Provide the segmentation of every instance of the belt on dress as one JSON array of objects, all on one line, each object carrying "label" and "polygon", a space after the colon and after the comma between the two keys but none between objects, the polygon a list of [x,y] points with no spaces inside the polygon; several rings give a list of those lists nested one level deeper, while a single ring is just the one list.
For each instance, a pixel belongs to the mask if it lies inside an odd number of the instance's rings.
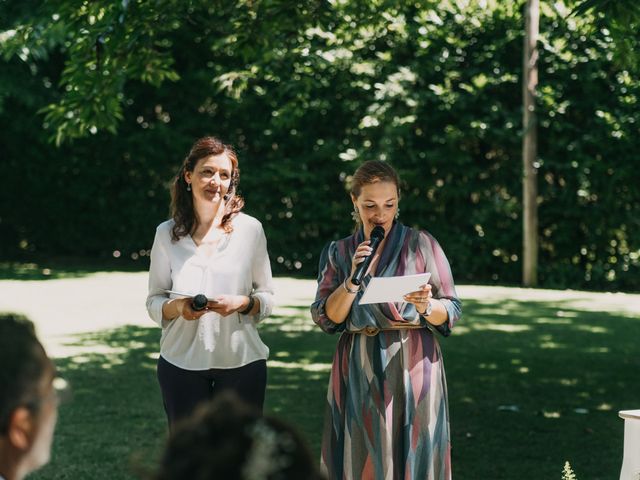
[{"label": "belt on dress", "polygon": [[369,336],[376,336],[379,332],[392,331],[406,330],[417,329],[422,329],[427,328],[421,325],[408,324],[400,326],[392,327],[381,327],[367,326],[362,329],[358,330],[354,330],[346,331],[346,333],[357,334],[363,334]]}]

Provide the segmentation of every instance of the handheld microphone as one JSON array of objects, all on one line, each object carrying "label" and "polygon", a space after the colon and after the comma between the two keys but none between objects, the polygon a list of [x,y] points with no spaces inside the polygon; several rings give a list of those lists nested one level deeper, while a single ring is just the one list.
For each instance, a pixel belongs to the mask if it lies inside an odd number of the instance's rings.
[{"label": "handheld microphone", "polygon": [[371,232],[370,241],[370,246],[372,250],[371,254],[364,259],[357,267],[351,279],[351,283],[355,285],[360,285],[364,276],[366,273],[379,245],[384,238],[385,234],[384,228],[380,226],[376,226]]},{"label": "handheld microphone", "polygon": [[196,311],[198,311],[202,310],[207,306],[208,300],[206,296],[202,294],[197,294],[196,296],[192,298],[191,304],[191,308]]}]

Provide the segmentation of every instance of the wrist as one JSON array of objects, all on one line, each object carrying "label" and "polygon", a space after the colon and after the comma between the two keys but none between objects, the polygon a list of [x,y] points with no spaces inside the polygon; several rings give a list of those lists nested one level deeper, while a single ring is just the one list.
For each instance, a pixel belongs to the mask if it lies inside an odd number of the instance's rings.
[{"label": "wrist", "polygon": [[255,298],[249,294],[248,298],[248,302],[247,306],[243,309],[239,311],[240,314],[244,315],[251,314],[249,313],[253,310],[255,303]]},{"label": "wrist", "polygon": [[360,286],[355,286],[350,282],[349,277],[345,278],[345,279],[343,283],[343,287],[345,291],[349,294],[353,295],[358,293],[360,290]]},{"label": "wrist", "polygon": [[181,303],[178,299],[172,298],[174,299],[169,299],[165,301],[162,307],[162,311],[163,319],[167,321],[171,321],[182,315],[181,308]]},{"label": "wrist", "polygon": [[418,311],[419,315],[420,315],[424,317],[428,317],[432,312],[432,305],[431,301],[427,301],[426,307],[424,311],[420,312],[421,311]]},{"label": "wrist", "polygon": [[175,318],[182,316],[184,316],[184,312],[183,312],[185,304],[185,299],[175,299],[173,302],[174,307],[176,313]]}]

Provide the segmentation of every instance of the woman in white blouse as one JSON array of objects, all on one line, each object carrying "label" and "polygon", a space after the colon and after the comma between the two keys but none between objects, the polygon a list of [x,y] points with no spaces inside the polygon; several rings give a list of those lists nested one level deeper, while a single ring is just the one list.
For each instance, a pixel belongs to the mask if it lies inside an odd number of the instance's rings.
[{"label": "woman in white blouse", "polygon": [[[150,317],[162,327],[161,345],[157,371],[165,409],[170,425],[190,414],[199,403],[215,396],[221,391],[231,388],[244,400],[262,410],[267,380],[266,361],[269,351],[258,335],[257,323],[271,314],[273,306],[273,291],[271,270],[264,233],[260,221],[240,212],[245,202],[236,193],[239,178],[238,159],[232,148],[214,137],[204,137],[195,142],[174,180],[171,192],[171,219],[160,224],[157,228],[152,250],[149,277],[149,292],[146,304]],[[209,300],[203,310],[193,309],[192,297],[203,293]],[[188,296],[168,292],[179,292]]]}]

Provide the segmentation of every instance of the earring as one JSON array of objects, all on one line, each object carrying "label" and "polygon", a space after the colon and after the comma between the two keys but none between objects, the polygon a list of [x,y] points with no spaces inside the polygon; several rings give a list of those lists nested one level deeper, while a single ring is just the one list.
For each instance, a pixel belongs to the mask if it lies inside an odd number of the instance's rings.
[{"label": "earring", "polygon": [[358,209],[354,205],[354,209],[351,213],[352,218],[354,222],[359,223],[360,223],[360,218]]},{"label": "earring", "polygon": [[187,189],[186,187],[187,191],[189,191],[190,193],[191,189],[191,184],[189,183],[187,183]]},{"label": "earring", "polygon": [[400,213],[400,209],[398,208],[395,215],[395,216],[396,221],[399,217]]}]

